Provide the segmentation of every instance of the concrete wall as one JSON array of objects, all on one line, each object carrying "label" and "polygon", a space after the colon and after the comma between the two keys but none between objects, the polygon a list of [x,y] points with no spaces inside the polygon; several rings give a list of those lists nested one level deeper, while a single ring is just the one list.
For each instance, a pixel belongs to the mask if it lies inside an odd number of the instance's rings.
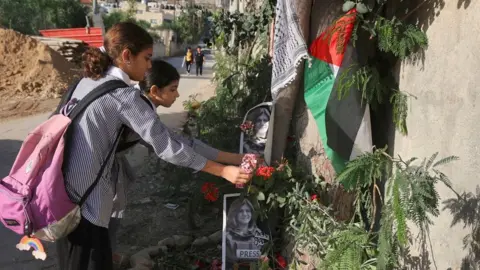
[{"label": "concrete wall", "polygon": [[[444,168],[444,172],[450,177],[456,190],[475,192],[475,188],[480,182],[477,177],[480,172],[479,156],[480,152],[480,127],[478,123],[480,118],[480,106],[476,106],[480,98],[478,73],[480,69],[480,25],[476,21],[480,7],[479,1],[452,0],[444,1],[429,1],[437,5],[426,4],[410,17],[411,21],[419,17],[418,23],[427,31],[430,47],[425,51],[424,58],[416,63],[402,63],[399,75],[400,88],[418,97],[418,100],[411,100],[408,120],[409,134],[406,138],[398,134],[395,138],[395,152],[406,157],[427,157],[439,150],[441,156],[456,155],[462,159]],[[443,211],[439,218],[435,219],[435,224],[431,229],[431,234],[434,258],[439,269],[458,268],[465,253],[462,248],[462,239],[467,233],[461,226],[449,227],[453,217],[448,213]],[[455,196],[452,192],[439,185],[440,196],[444,199]]]},{"label": "concrete wall", "polygon": [[153,47],[153,56],[156,57],[170,57],[181,56],[184,54],[185,48],[188,46],[181,44],[170,42],[167,46],[163,43],[159,42],[160,43],[155,43]]},{"label": "concrete wall", "polygon": [[174,42],[174,37],[175,33],[171,30],[165,29],[163,30],[156,30],[160,37],[160,40],[154,44],[154,57],[165,57],[180,56],[184,54],[185,49],[187,45]]},{"label": "concrete wall", "polygon": [[166,55],[166,46],[162,43],[155,43],[153,47],[153,56],[154,58],[159,57],[165,57]]},{"label": "concrete wall", "polygon": [[[480,69],[480,24],[476,23],[476,15],[480,10],[480,3],[468,0],[437,0],[427,1],[418,8],[420,1],[407,0],[398,2],[410,6],[410,10],[417,9],[405,19],[417,24],[425,30],[429,39],[429,47],[418,61],[407,61],[398,64],[398,78],[401,89],[415,95],[417,99],[411,99],[408,120],[409,136],[395,134],[394,143],[389,143],[391,150],[405,158],[414,157],[428,157],[439,150],[440,156],[457,155],[462,159],[442,169],[452,180],[455,189],[460,192],[467,191],[475,191],[476,186],[480,184],[476,177],[480,170],[478,158],[480,153],[480,127],[477,123],[480,118],[480,107],[475,106],[479,97],[477,73]],[[303,84],[301,83],[292,121],[297,136],[300,142],[300,160],[312,170],[323,175],[330,181],[335,177],[329,161],[325,158],[317,127],[311,114],[306,107],[303,95]],[[431,267],[422,267],[414,269],[435,269],[435,265],[440,269],[460,269],[461,263],[467,252],[463,251],[462,239],[469,231],[462,229],[461,225],[451,228],[452,215],[443,211],[431,229],[431,239],[434,255],[430,254]],[[329,23],[341,13],[342,0],[313,1],[309,43],[322,32]],[[443,199],[455,197],[453,193],[439,184],[439,192]],[[404,18],[405,12],[398,17]],[[394,6],[392,10],[401,6]]]}]

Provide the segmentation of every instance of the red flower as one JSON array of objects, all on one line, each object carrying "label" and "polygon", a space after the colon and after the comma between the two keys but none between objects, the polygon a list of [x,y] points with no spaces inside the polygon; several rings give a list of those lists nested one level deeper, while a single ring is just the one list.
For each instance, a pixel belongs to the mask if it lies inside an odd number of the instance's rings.
[{"label": "red flower", "polygon": [[219,190],[215,185],[214,183],[207,182],[202,185],[201,192],[204,194],[204,198],[207,200],[212,202],[216,201],[219,197]]},{"label": "red flower", "polygon": [[266,166],[260,166],[256,172],[256,175],[259,176],[263,177],[265,181],[271,177],[275,170],[275,168]]},{"label": "red flower", "polygon": [[211,264],[211,270],[221,270],[222,266],[222,264],[220,260],[216,259],[214,259]]},{"label": "red flower", "polygon": [[245,133],[247,133],[251,130],[253,129],[254,125],[252,121],[247,121],[245,122],[240,125],[240,129]]},{"label": "red flower", "polygon": [[202,185],[201,190],[201,192],[204,193],[208,192],[213,186],[214,188],[214,183],[206,182]]},{"label": "red flower", "polygon": [[311,199],[312,201],[316,201],[318,198],[319,197],[315,194],[313,194],[312,196],[311,194]]},{"label": "red flower", "polygon": [[216,201],[219,197],[219,193],[218,188],[215,188],[210,191],[211,192],[205,193],[205,199],[212,202]]},{"label": "red flower", "polygon": [[278,265],[281,268],[279,269],[283,269],[287,267],[287,263],[285,259],[281,255],[277,253],[276,256],[276,261]]},{"label": "red flower", "polygon": [[199,260],[196,260],[194,265],[199,268],[201,268],[205,267],[205,263],[204,265],[203,261]]}]

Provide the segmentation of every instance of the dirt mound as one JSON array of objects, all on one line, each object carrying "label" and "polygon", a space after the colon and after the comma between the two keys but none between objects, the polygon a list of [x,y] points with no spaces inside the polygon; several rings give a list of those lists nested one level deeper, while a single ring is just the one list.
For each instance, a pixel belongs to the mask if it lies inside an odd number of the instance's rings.
[{"label": "dirt mound", "polygon": [[11,98],[29,97],[39,99],[58,97],[79,74],[78,70],[75,70],[75,65],[69,62],[62,56],[46,45],[30,37],[14,31],[0,28],[0,98],[5,101]]}]

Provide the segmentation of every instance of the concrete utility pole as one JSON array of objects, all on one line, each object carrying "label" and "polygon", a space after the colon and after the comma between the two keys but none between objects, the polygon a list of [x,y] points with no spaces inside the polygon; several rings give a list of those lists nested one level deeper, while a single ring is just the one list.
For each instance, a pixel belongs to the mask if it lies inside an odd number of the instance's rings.
[{"label": "concrete utility pole", "polygon": [[176,12],[177,0],[174,0],[174,17],[173,21],[175,21],[176,17]]},{"label": "concrete utility pole", "polygon": [[98,10],[98,5],[97,0],[93,0],[93,14],[98,14],[99,8]]},{"label": "concrete utility pole", "polygon": [[99,13],[99,9],[98,5],[97,0],[93,0],[93,11],[91,17],[92,17],[93,27],[100,27],[102,30],[102,35],[105,36],[105,27],[103,21],[102,15]]}]

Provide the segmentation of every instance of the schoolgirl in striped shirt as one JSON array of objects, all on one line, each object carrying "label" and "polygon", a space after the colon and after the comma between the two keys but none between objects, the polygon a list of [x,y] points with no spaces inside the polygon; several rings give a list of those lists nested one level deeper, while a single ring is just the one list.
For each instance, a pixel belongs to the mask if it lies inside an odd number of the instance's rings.
[{"label": "schoolgirl in striped shirt", "polygon": [[[167,62],[159,59],[153,59],[151,68],[147,73],[144,80],[134,87],[142,91],[146,102],[152,106],[152,110],[156,110],[159,107],[171,107],[179,96],[178,89],[180,79],[180,75],[176,68]],[[109,230],[114,254],[113,258],[115,264],[120,264],[125,255],[115,252],[116,242],[117,241],[116,234],[124,215],[127,200],[126,189],[131,185],[135,178],[135,174],[129,164],[125,156],[125,151],[121,151],[117,156],[119,167],[118,177],[112,215],[109,225]],[[189,145],[196,145],[195,150],[203,156],[214,160],[220,155],[229,155],[211,147],[198,140],[177,134],[172,131],[178,139]],[[151,147],[140,140],[139,136],[131,136],[137,134],[128,134],[127,139],[130,146],[132,141],[140,143],[151,149]]]},{"label": "schoolgirl in striped shirt", "polygon": [[[101,51],[97,48],[91,48],[83,54],[84,78],[79,82],[71,97],[80,100],[92,90],[109,80],[121,80],[131,86],[114,90],[92,102],[71,126],[72,135],[67,143],[69,156],[64,162],[64,173],[66,189],[72,201],[78,202],[87,189],[94,181],[122,126],[126,126],[140,136],[141,140],[150,145],[158,157],[175,165],[189,167],[197,171],[203,171],[221,177],[234,184],[244,184],[251,180],[252,175],[244,172],[238,166],[241,162],[243,155],[218,151],[211,152],[212,157],[202,156],[203,151],[212,148],[196,141],[185,139],[175,134],[164,125],[150,104],[146,103],[139,90],[133,87],[132,81],[143,81],[146,73],[152,66],[151,59],[153,52],[153,39],[144,29],[131,22],[124,22],[112,26],[105,35],[104,45],[105,51]],[[81,212],[82,218],[79,225],[71,234],[56,243],[60,270],[113,270],[112,250],[108,228],[112,212],[119,167],[117,159],[113,158],[108,163],[100,180],[82,206]],[[163,105],[159,102],[173,102],[178,96],[178,83],[162,89],[155,86],[150,103]]]}]

